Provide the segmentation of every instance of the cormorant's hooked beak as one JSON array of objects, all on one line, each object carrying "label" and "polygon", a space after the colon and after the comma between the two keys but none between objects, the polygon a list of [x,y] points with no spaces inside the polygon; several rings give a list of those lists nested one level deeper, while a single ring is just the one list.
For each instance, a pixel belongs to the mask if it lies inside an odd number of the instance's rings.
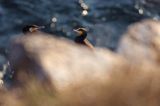
[{"label": "cormorant's hooked beak", "polygon": [[84,33],[78,29],[80,28],[72,30],[78,34],[78,36],[80,36]]},{"label": "cormorant's hooked beak", "polygon": [[81,35],[80,36],[84,34],[84,33],[88,31],[87,29],[83,28],[80,28],[72,30],[77,33],[79,34],[77,35]]},{"label": "cormorant's hooked beak", "polygon": [[77,30],[79,29],[73,29],[74,32],[78,33],[81,32]]}]

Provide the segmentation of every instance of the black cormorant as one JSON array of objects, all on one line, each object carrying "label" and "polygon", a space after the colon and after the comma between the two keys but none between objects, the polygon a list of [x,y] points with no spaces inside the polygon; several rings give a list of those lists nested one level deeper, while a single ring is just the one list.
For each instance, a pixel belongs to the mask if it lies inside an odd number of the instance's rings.
[{"label": "black cormorant", "polygon": [[41,29],[45,27],[43,26],[31,25],[26,25],[22,30],[24,34],[33,33],[34,32],[38,32],[40,28]]},{"label": "black cormorant", "polygon": [[92,49],[94,49],[93,45],[88,41],[86,37],[87,37],[87,30],[84,28],[79,28],[75,30],[74,31],[78,33],[78,35],[75,39],[74,41],[79,44],[85,45],[86,46]]}]

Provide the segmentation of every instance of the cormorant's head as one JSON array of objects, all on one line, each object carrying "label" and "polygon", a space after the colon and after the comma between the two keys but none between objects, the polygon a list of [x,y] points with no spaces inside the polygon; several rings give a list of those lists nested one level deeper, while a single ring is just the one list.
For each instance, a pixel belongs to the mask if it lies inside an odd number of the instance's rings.
[{"label": "cormorant's head", "polygon": [[79,28],[74,30],[77,34],[78,33],[79,36],[87,36],[87,29],[83,28]]},{"label": "cormorant's head", "polygon": [[29,33],[35,32],[39,30],[40,29],[44,28],[44,26],[31,25],[26,25],[22,30],[24,34]]}]

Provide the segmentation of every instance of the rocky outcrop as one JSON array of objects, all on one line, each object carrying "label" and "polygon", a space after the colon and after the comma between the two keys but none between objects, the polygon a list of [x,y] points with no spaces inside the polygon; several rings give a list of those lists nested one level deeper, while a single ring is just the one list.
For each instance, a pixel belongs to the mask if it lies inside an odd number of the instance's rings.
[{"label": "rocky outcrop", "polygon": [[52,105],[61,106],[129,106],[156,106],[160,105],[159,98],[160,100],[159,89],[160,72],[159,63],[159,33],[160,23],[156,21],[143,21],[140,23],[138,23],[130,27],[127,33],[123,36],[116,54],[106,49],[98,48],[91,50],[84,46],[78,45],[71,41],[64,39],[59,39],[43,33],[36,34],[29,36],[22,36],[14,39],[11,45],[10,54],[10,62],[11,66],[14,71],[13,80],[14,82],[12,87],[15,95],[19,95],[12,98],[21,102],[23,106],[54,106]]},{"label": "rocky outcrop", "polygon": [[118,53],[122,54],[126,59],[134,64],[139,65],[145,68],[146,68],[147,65],[147,68],[152,65],[153,67],[157,67],[157,69],[159,69],[160,59],[160,53],[159,55],[160,49],[160,32],[159,27],[160,29],[160,22],[158,21],[146,20],[139,23],[132,25],[129,27],[127,32],[122,39],[118,48]]},{"label": "rocky outcrop", "polygon": [[[82,104],[86,105],[94,105],[97,99],[96,95],[101,98],[101,93],[100,91],[104,89],[106,85],[106,83],[110,83],[109,79],[112,79],[112,72],[118,72],[122,70],[127,70],[127,63],[125,59],[112,52],[111,51],[99,48],[92,50],[86,47],[77,44],[71,41],[64,39],[59,39],[43,33],[36,34],[29,36],[24,36],[16,38],[11,45],[11,51],[10,60],[11,66],[14,71],[13,79],[14,83],[12,88],[18,88],[22,90],[22,94],[24,98],[20,101],[27,101],[27,103],[32,103],[33,101],[29,99],[28,94],[32,97],[39,94],[41,91],[46,92],[41,95],[42,97],[47,94],[45,100],[50,100],[51,98],[56,101],[50,103],[52,104],[56,103],[61,106],[63,105],[72,104],[73,100],[71,99],[75,98],[75,102],[73,104],[78,105]],[[42,105],[42,104],[47,103],[43,100],[38,100],[33,102]],[[86,99],[85,103],[82,99]],[[32,91],[34,88],[35,92]],[[48,94],[49,91],[50,97]],[[54,95],[53,97],[50,95]]]},{"label": "rocky outcrop", "polygon": [[[49,77],[50,82],[55,86],[57,90],[61,89],[65,89],[65,87],[78,85],[80,83],[85,81],[86,82],[97,82],[101,83],[109,78],[109,73],[114,70],[115,71],[121,70],[124,66],[122,66],[126,64],[124,59],[114,53],[113,53],[108,50],[97,48],[94,50],[89,50],[91,49],[76,44],[70,41],[69,41],[62,39],[57,39],[49,35],[45,34],[36,34],[38,35],[30,36],[25,36],[17,38],[12,45],[11,49],[11,53],[10,60],[12,66],[15,71],[15,81],[17,84],[17,81],[23,81],[24,77],[22,77],[22,80],[18,79],[23,75],[19,75],[21,70],[23,70],[23,72],[31,74],[40,80],[44,80],[46,83]],[[116,69],[113,67],[117,67]]]}]

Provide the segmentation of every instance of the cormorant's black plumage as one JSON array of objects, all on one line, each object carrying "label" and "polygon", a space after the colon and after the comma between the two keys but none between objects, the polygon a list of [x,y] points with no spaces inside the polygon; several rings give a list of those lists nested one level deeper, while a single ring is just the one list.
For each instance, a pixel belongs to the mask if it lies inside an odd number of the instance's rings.
[{"label": "cormorant's black plumage", "polygon": [[22,30],[24,34],[35,32],[40,31],[38,30],[44,28],[44,26],[31,25],[26,25]]},{"label": "cormorant's black plumage", "polygon": [[83,34],[79,36],[76,37],[75,40],[76,43],[84,44],[84,40],[85,40],[87,36],[87,32],[83,32]]},{"label": "cormorant's black plumage", "polygon": [[24,34],[29,33],[30,32],[30,28],[35,28],[37,26],[33,25],[26,25],[22,30]]},{"label": "cormorant's black plumage", "polygon": [[79,34],[75,39],[74,41],[79,44],[82,44],[92,49],[94,48],[92,44],[86,39],[87,35],[87,31],[83,28],[78,28],[77,30],[73,30]]}]

